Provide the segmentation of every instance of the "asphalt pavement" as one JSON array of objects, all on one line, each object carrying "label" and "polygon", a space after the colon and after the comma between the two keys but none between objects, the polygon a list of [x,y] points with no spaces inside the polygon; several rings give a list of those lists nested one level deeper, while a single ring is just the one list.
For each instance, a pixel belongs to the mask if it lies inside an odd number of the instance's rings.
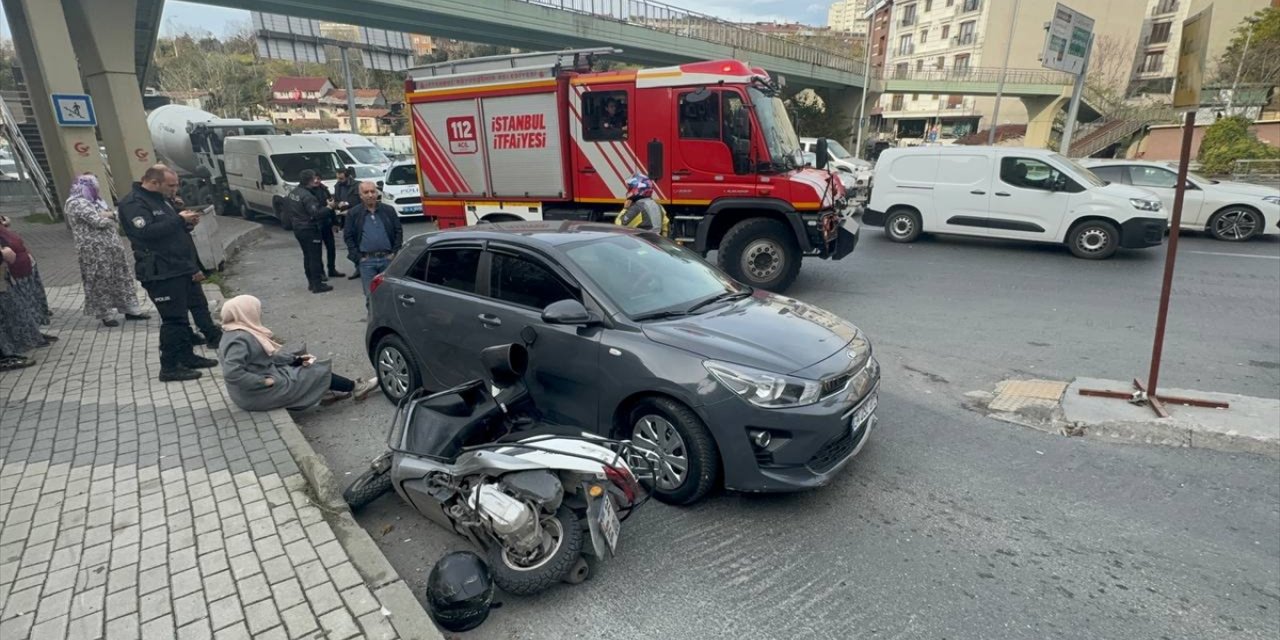
[{"label": "asphalt pavement", "polygon": [[[912,245],[889,244],[878,230],[868,230],[852,257],[840,262],[807,261],[791,295],[851,318],[870,335],[884,367],[878,429],[863,452],[830,487],[805,493],[768,496],[721,494],[689,509],[651,503],[624,524],[617,557],[596,566],[591,581],[531,598],[509,598],[471,638],[1275,638],[1280,631],[1280,462],[1261,456],[1112,443],[1051,435],[992,420],[961,408],[962,395],[1009,377],[1145,377],[1163,257],[1163,250],[1122,252],[1108,262],[1073,259],[1065,248],[956,238],[926,238]],[[1170,386],[1280,398],[1280,238],[1236,245],[1183,234],[1162,381]],[[364,313],[358,281],[336,280],[334,293],[308,294],[293,235],[273,228],[266,238],[244,250],[229,270],[229,288],[263,298],[265,322],[290,341],[302,340],[346,376],[371,374],[363,349]],[[342,404],[296,416],[304,432],[341,481],[349,481],[383,446],[393,407],[376,396],[361,404]],[[393,496],[386,496],[357,516],[418,596],[434,560],[447,550],[466,548],[462,540],[425,521]],[[406,235],[430,229],[409,224]]]}]

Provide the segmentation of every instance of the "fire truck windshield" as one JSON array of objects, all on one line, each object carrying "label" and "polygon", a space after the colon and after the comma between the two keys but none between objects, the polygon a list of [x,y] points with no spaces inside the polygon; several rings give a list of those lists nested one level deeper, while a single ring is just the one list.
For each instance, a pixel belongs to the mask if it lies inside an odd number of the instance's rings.
[{"label": "fire truck windshield", "polygon": [[775,95],[751,86],[749,93],[767,145],[772,165],[783,170],[798,167],[797,155],[801,148],[800,142],[781,99]]}]

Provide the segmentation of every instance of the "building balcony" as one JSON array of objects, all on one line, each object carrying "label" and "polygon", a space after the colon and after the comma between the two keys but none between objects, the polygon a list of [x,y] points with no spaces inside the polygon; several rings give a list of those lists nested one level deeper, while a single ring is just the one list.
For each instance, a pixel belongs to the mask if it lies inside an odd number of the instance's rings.
[{"label": "building balcony", "polygon": [[908,44],[906,45],[900,45],[895,51],[896,55],[900,56],[904,56],[913,55],[915,52],[915,44]]},{"label": "building balcony", "polygon": [[978,40],[976,32],[974,33],[963,34],[950,38],[950,47],[961,47],[972,46],[976,44]]}]

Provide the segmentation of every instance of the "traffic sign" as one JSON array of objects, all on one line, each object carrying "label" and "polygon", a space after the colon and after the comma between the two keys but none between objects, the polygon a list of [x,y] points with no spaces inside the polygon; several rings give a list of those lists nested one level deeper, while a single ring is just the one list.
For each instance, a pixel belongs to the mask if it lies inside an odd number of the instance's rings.
[{"label": "traffic sign", "polygon": [[1093,19],[1058,2],[1055,8],[1053,18],[1050,22],[1042,55],[1042,65],[1047,68],[1077,74],[1082,73],[1086,53],[1089,48],[1094,25]]},{"label": "traffic sign", "polygon": [[97,125],[96,116],[94,111],[91,97],[86,94],[50,94],[56,116],[57,123],[62,126],[75,127],[93,127]]}]

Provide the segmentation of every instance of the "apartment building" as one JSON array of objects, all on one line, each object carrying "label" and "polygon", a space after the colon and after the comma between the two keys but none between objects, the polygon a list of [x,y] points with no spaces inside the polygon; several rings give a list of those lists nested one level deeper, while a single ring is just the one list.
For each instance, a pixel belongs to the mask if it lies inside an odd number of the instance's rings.
[{"label": "apartment building", "polygon": [[1230,43],[1236,29],[1246,17],[1269,6],[1280,5],[1276,0],[1146,0],[1128,94],[1133,95],[1168,96],[1172,92],[1182,25],[1185,19],[1212,5],[1208,57],[1206,72],[1212,78],[1215,74],[1217,61]]},{"label": "apartment building", "polygon": [[830,6],[828,12],[828,21],[827,26],[834,31],[862,35],[867,33],[867,22],[864,16],[872,0],[839,0]]},{"label": "apartment building", "polygon": [[[1009,47],[1009,69],[1041,69],[1040,57],[1044,41],[1044,25],[1050,20],[1057,0],[1022,0],[1014,17],[1015,0],[895,0],[890,7],[883,74],[908,74],[914,77],[945,76],[983,68],[999,68]],[[877,131],[882,135],[910,140],[929,140],[934,132],[942,142],[991,126],[995,97],[929,94],[883,95],[878,105],[880,119]],[[1066,0],[1065,4],[1095,19],[1096,36],[1131,41],[1146,12],[1146,0]],[[1000,105],[999,124],[1026,124],[1027,112],[1016,96],[1005,96]],[[878,43],[873,25],[873,46]]]}]

